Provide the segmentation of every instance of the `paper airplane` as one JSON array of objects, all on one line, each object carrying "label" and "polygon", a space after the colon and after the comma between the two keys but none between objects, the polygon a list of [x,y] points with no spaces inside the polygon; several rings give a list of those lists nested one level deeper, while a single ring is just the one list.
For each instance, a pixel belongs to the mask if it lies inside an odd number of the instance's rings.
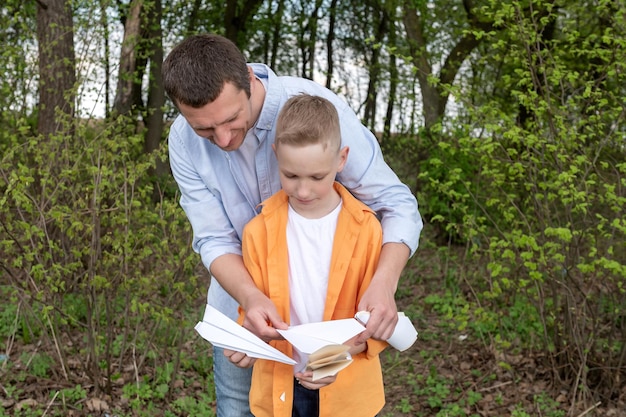
[{"label": "paper airplane", "polygon": [[203,320],[197,323],[195,330],[206,340],[215,346],[236,351],[242,352],[251,357],[276,361],[292,365],[297,364],[294,360],[270,345],[213,307],[207,304]]}]

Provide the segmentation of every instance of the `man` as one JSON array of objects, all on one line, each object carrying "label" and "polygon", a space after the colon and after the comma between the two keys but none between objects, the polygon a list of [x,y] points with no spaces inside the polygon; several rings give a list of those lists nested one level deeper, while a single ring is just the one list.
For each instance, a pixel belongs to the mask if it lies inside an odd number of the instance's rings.
[{"label": "man", "polygon": [[[280,189],[279,173],[272,147],[275,135],[275,122],[282,105],[292,96],[304,93],[325,97],[337,108],[341,125],[342,145],[351,148],[351,159],[336,179],[379,215],[383,229],[383,245],[378,266],[368,289],[357,307],[371,313],[366,330],[358,337],[361,344],[371,337],[384,341],[391,335],[398,319],[394,296],[401,272],[411,254],[416,250],[422,225],[415,198],[384,161],[377,140],[345,103],[329,90],[310,80],[292,77],[279,77],[264,64],[247,64],[243,55],[232,42],[218,35],[196,35],[183,41],[173,49],[164,62],[163,74],[166,91],[181,114],[170,128],[169,145],[171,169],[181,191],[181,204],[193,228],[193,246],[212,275],[208,303],[234,319],[238,318],[238,304],[246,311],[244,326],[265,340],[281,338],[274,328],[286,328],[271,301],[256,287],[244,265],[241,254],[241,238],[244,225],[258,213],[260,203]],[[248,397],[251,370],[235,367],[217,347],[213,352],[218,417],[249,416]]]}]

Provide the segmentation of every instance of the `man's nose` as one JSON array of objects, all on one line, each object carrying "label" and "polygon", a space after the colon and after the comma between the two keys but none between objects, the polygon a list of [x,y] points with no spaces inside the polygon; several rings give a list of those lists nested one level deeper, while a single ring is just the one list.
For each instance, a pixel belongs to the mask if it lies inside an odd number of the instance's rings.
[{"label": "man's nose", "polygon": [[222,148],[228,147],[230,143],[231,137],[230,130],[221,128],[217,128],[214,132],[213,138],[213,142],[218,146]]}]

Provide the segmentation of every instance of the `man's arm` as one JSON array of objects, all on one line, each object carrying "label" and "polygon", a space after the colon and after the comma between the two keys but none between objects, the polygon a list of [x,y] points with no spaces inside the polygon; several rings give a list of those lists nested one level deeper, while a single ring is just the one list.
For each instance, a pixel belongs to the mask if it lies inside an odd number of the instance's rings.
[{"label": "man's arm", "polygon": [[409,247],[402,243],[390,243],[383,244],[378,265],[371,282],[360,301],[358,311],[370,311],[370,318],[367,323],[365,331],[358,336],[357,343],[363,343],[370,337],[380,340],[386,340],[391,336],[398,320],[395,299],[395,294],[401,274],[409,258],[410,252]]},{"label": "man's arm", "polygon": [[228,175],[220,175],[225,167],[220,164],[223,158],[212,154],[213,147],[204,139],[196,141],[190,139],[194,133],[181,115],[171,127],[169,138],[169,153],[172,172],[181,192],[181,204],[193,229],[194,235],[193,247],[201,256],[203,262],[225,291],[231,295],[247,312],[244,326],[260,337],[267,339],[278,337],[278,333],[267,324],[271,323],[275,327],[282,328],[282,322],[272,302],[256,287],[244,265],[241,255],[241,242],[238,237],[244,225],[255,213],[252,207],[249,212],[234,210],[228,215],[225,206],[223,191],[236,186],[232,177]]},{"label": "man's arm", "polygon": [[364,341],[369,336],[383,341],[391,335],[397,322],[397,309],[394,297],[401,274],[409,258],[417,248],[421,230],[423,226],[416,199],[409,188],[402,182],[384,160],[376,138],[363,126],[346,111],[340,119],[345,125],[342,129],[342,137],[350,148],[350,155],[348,162],[338,178],[355,196],[375,211],[380,218],[383,231],[383,245],[378,266],[369,287],[361,299],[358,310],[369,311],[371,315],[366,327],[366,331],[360,336],[360,341]]},{"label": "man's arm", "polygon": [[[234,254],[225,254],[215,259],[210,267],[210,271],[220,284],[240,305],[242,309],[246,312],[243,324],[244,327],[251,331],[265,341],[282,338],[274,328],[287,329],[288,325],[282,320],[272,302],[254,283],[243,262],[242,256]],[[270,322],[273,327],[267,326]]]}]

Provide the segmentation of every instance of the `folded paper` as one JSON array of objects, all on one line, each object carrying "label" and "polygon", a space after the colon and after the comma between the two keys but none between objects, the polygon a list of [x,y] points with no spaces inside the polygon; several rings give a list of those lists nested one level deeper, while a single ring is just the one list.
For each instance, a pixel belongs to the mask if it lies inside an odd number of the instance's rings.
[{"label": "folded paper", "polygon": [[250,357],[271,360],[292,365],[297,363],[294,360],[270,345],[213,307],[207,304],[203,320],[197,323],[195,330],[206,340],[215,346],[245,353]]},{"label": "folded paper", "polygon": [[[307,369],[312,370],[314,380],[335,374],[349,365],[353,361],[348,351],[349,347],[343,344],[350,339],[364,331],[369,316],[368,312],[359,312],[352,318],[305,324],[290,327],[286,330],[276,330],[298,351],[308,356]],[[207,304],[203,319],[195,325],[195,330],[206,340],[215,346],[245,353],[251,357],[295,365],[296,361],[270,345],[211,306]],[[398,313],[399,321],[392,337],[387,341],[393,346],[402,351],[408,349],[415,341],[417,337],[417,332],[409,319],[402,313]]]},{"label": "folded paper", "polygon": [[309,356],[307,364],[307,369],[313,372],[312,380],[314,381],[325,377],[335,375],[341,370],[348,366],[352,361],[351,355],[349,353],[349,347],[345,345],[330,345],[321,348]]},{"label": "folded paper", "polygon": [[355,319],[351,318],[304,324],[289,327],[287,330],[277,330],[282,336],[301,352],[309,355],[326,346],[333,345],[340,345],[348,340],[364,331],[365,327]]},{"label": "folded paper", "polygon": [[307,369],[313,371],[313,381],[324,377],[334,375],[352,363],[352,359],[348,351],[349,347],[343,343],[364,331],[365,327],[355,319],[351,318],[291,326],[286,330],[277,330],[283,337],[293,345],[295,349],[308,356]]},{"label": "folded paper", "polygon": [[[402,312],[398,312],[398,321],[390,338],[386,340],[391,346],[400,351],[404,351],[413,345],[417,338],[418,333],[409,318]],[[355,314],[355,318],[365,325],[369,319],[370,313],[366,311],[360,311]]]}]

